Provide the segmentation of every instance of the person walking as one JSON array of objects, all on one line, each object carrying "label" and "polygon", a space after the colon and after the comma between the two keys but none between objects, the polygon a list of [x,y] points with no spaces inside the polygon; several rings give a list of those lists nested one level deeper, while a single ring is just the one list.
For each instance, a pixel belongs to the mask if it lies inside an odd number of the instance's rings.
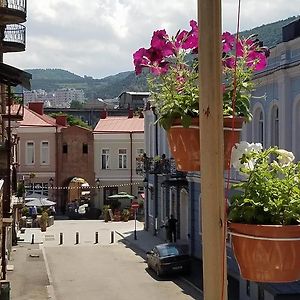
[{"label": "person walking", "polygon": [[173,215],[171,215],[168,221],[167,227],[169,239],[171,243],[172,242],[176,243],[176,227],[177,219],[175,219]]}]

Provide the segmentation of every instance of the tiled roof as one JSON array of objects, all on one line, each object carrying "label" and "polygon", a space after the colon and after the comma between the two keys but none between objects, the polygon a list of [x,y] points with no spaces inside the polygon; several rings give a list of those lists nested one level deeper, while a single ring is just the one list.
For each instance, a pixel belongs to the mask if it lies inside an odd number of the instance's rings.
[{"label": "tiled roof", "polygon": [[19,122],[22,127],[28,127],[32,126],[41,127],[49,127],[56,126],[56,120],[53,118],[45,114],[41,115],[31,110],[30,110],[26,107],[24,107],[24,113],[23,120]]},{"label": "tiled roof", "polygon": [[144,119],[135,117],[131,118],[125,117],[108,117],[104,119],[100,119],[94,130],[94,133],[105,132],[139,132],[143,133],[144,131]]}]

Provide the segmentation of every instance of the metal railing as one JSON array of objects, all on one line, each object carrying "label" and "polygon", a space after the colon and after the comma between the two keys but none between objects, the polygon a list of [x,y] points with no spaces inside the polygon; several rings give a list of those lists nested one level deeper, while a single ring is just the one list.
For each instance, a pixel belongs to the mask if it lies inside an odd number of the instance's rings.
[{"label": "metal railing", "polygon": [[11,121],[18,120],[22,120],[24,115],[24,97],[23,93],[15,93],[12,95],[10,95],[11,99],[10,100],[11,105],[7,104],[9,103],[8,99],[9,95],[8,93],[3,93],[1,94],[5,101],[6,105],[5,106],[5,111],[2,111],[1,114],[2,118],[6,120],[10,117]]},{"label": "metal railing", "polygon": [[16,10],[21,11],[26,13],[27,9],[27,0],[0,0],[0,7],[2,7]]},{"label": "metal railing", "polygon": [[24,25],[18,24],[13,24],[11,25],[7,25],[4,32],[4,36],[3,41],[6,42],[10,42],[19,43],[25,45],[26,32],[26,28]]},{"label": "metal railing", "polygon": [[146,173],[151,174],[166,174],[173,175],[177,174],[176,165],[175,160],[172,158],[170,159],[162,158],[142,157],[138,157],[137,159],[136,157],[136,173],[139,175],[145,175]]}]

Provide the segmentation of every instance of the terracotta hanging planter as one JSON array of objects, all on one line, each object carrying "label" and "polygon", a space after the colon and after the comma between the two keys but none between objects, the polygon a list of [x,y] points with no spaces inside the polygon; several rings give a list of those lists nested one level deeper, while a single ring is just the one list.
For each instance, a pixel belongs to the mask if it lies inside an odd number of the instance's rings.
[{"label": "terracotta hanging planter", "polygon": [[232,234],[232,240],[233,250],[239,266],[242,277],[247,280],[261,282],[271,282],[275,283],[296,281],[300,279],[300,225],[289,225],[285,226],[277,225],[257,225],[251,224],[229,223],[229,229]]},{"label": "terracotta hanging planter", "polygon": [[[170,149],[173,156],[176,162],[176,166],[177,170],[182,171],[200,171],[200,155],[199,151],[200,147],[199,118],[194,118],[190,127],[186,128],[181,125],[180,120],[176,120],[168,131],[168,140]],[[224,117],[224,168],[225,170],[229,169],[230,163],[231,154],[231,150],[234,145],[239,142],[243,123],[245,119],[242,117],[235,117],[233,124],[232,121],[232,117]],[[232,129],[232,123],[235,127]]]}]

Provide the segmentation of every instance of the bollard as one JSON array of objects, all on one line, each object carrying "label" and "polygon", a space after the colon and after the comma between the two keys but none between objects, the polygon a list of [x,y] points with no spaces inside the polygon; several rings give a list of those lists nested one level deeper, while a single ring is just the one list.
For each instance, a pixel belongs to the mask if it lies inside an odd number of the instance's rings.
[{"label": "bollard", "polygon": [[98,232],[95,232],[95,244],[98,244]]},{"label": "bollard", "polygon": [[111,243],[114,243],[114,231],[111,231]]},{"label": "bollard", "polygon": [[76,240],[75,244],[79,244],[79,232],[76,232]]},{"label": "bollard", "polygon": [[31,243],[32,244],[34,244],[34,234],[32,234]]},{"label": "bollard", "polygon": [[62,245],[63,243],[63,233],[60,233],[60,240],[59,245]]}]

